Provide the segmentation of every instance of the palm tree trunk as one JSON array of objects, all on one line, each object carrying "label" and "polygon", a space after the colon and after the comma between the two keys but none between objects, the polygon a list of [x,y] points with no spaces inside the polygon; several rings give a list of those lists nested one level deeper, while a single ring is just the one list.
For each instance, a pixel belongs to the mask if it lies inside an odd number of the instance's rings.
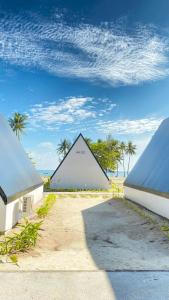
[{"label": "palm tree trunk", "polygon": [[117,164],[117,170],[116,168],[117,174],[116,172],[116,177],[118,177],[118,162]]},{"label": "palm tree trunk", "polygon": [[130,164],[130,156],[129,154],[128,165],[127,176],[129,174]]},{"label": "palm tree trunk", "polygon": [[125,178],[126,172],[125,174],[125,170],[124,157],[124,151],[123,154],[123,166],[124,176]]}]

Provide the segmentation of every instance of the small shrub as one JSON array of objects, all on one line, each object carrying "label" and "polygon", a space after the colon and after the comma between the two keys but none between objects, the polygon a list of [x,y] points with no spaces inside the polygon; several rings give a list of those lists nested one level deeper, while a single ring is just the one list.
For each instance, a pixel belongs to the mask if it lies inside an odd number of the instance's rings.
[{"label": "small shrub", "polygon": [[0,255],[8,255],[15,254],[19,252],[24,252],[32,247],[36,245],[37,238],[41,235],[39,235],[39,230],[41,229],[42,221],[40,222],[32,223],[27,220],[26,219],[24,224],[17,225],[21,228],[21,231],[12,235],[8,236],[5,237],[3,241],[0,242]]},{"label": "small shrub", "polygon": [[37,214],[39,218],[43,218],[47,216],[49,212],[49,211],[52,207],[54,204],[56,200],[56,195],[52,194],[48,195],[44,200],[44,201],[43,205],[39,207],[36,211]]},{"label": "small shrub", "polygon": [[48,178],[44,183],[44,190],[46,190],[50,189],[50,178]]}]

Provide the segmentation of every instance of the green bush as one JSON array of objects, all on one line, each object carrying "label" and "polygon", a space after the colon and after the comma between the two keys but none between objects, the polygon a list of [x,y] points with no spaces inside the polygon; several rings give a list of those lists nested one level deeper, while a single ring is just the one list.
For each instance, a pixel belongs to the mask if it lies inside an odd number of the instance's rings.
[{"label": "green bush", "polygon": [[32,247],[36,245],[37,238],[41,235],[39,235],[39,230],[41,229],[42,221],[34,223],[32,223],[27,220],[26,219],[24,224],[20,224],[18,225],[21,229],[21,231],[12,235],[8,236],[5,237],[3,241],[0,241],[0,255],[10,255],[15,254],[19,252],[24,252]]},{"label": "green bush", "polygon": [[43,205],[36,210],[36,212],[39,218],[43,218],[47,216],[49,212],[49,211],[52,207],[54,204],[56,200],[56,195],[52,194],[48,195],[44,200],[44,201]]},{"label": "green bush", "polygon": [[50,189],[50,178],[48,178],[48,179],[44,184],[44,190],[46,190]]}]

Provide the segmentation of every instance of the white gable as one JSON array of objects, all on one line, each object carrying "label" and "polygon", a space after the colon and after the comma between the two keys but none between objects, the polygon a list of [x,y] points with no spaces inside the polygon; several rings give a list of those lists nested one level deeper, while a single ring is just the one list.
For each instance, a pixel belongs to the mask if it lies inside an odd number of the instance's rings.
[{"label": "white gable", "polygon": [[109,181],[106,175],[98,163],[93,154],[86,143],[81,134],[79,136],[71,149],[67,155],[63,160],[51,178],[51,188],[67,188],[88,189],[109,189]]}]

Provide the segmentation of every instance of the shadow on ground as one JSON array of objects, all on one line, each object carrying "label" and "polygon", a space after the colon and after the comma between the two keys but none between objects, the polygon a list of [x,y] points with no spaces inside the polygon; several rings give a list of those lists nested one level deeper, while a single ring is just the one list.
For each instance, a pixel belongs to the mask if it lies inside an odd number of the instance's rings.
[{"label": "shadow on ground", "polygon": [[[118,271],[155,270],[169,270],[169,241],[159,229],[153,224],[137,214],[137,213],[125,206],[123,201],[111,199],[82,211],[84,223],[87,246],[94,261],[98,269],[106,271]],[[125,291],[129,290],[131,293],[131,283],[128,281],[122,281],[120,286],[120,281],[114,284],[119,288],[124,289],[123,297],[117,299],[135,299],[137,298],[125,298]],[[112,287],[113,287],[113,273],[107,272],[107,277]],[[119,274],[118,279],[123,278],[123,276]],[[128,290],[126,284],[130,284]],[[147,299],[143,297],[138,299]],[[141,276],[141,280],[143,281],[143,277]],[[141,287],[139,284],[139,290]]]}]

